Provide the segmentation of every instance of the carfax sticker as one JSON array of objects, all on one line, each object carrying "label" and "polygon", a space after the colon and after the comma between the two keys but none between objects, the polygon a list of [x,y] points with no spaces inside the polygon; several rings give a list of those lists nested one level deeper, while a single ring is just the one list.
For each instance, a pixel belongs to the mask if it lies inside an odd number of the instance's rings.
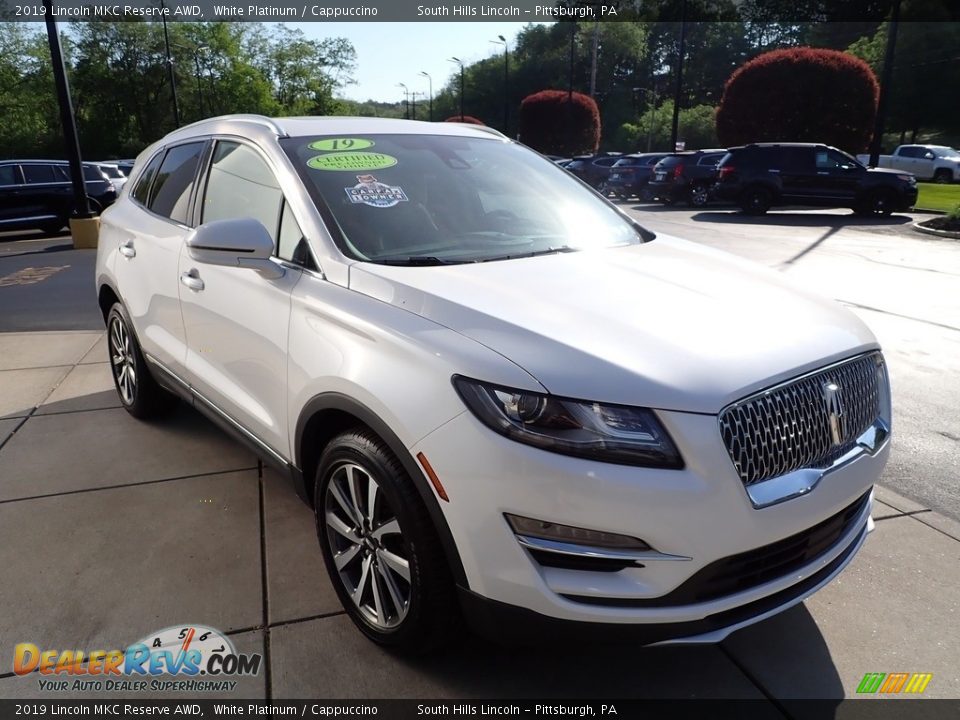
[{"label": "carfax sticker", "polygon": [[360,150],[372,147],[376,144],[371,140],[360,138],[327,138],[312,142],[307,146],[311,149],[322,151]]},{"label": "carfax sticker", "polygon": [[380,153],[349,151],[347,152],[335,152],[310,158],[306,164],[311,168],[320,170],[341,171],[368,171],[388,168],[396,165],[398,161],[395,157]]},{"label": "carfax sticker", "polygon": [[399,203],[409,201],[401,187],[397,186],[390,186],[377,180],[373,175],[357,175],[358,184],[344,189],[351,203],[383,208],[393,207]]}]

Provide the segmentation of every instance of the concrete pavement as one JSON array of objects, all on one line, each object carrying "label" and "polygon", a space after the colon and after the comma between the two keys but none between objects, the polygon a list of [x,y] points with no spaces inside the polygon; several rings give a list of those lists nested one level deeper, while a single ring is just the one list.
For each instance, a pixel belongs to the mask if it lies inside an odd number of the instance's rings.
[{"label": "concrete pavement", "polygon": [[505,649],[468,636],[441,656],[414,660],[399,658],[366,642],[342,613],[322,567],[310,510],[297,499],[287,479],[258,468],[255,459],[186,406],[160,422],[140,423],[117,406],[101,333],[0,333],[0,657],[0,698],[39,698],[37,675],[17,677],[10,672],[14,644],[29,641],[45,648],[120,648],[159,628],[186,623],[205,623],[226,632],[242,651],[264,653],[267,671],[241,682],[234,697],[312,698],[703,697],[754,698],[768,703],[771,718],[800,716],[779,701],[795,698],[851,698],[866,672],[932,672],[925,698],[960,698],[960,523],[884,488],[878,489],[877,526],[858,557],[839,578],[801,606],[736,634],[719,646],[643,648],[604,646]]}]

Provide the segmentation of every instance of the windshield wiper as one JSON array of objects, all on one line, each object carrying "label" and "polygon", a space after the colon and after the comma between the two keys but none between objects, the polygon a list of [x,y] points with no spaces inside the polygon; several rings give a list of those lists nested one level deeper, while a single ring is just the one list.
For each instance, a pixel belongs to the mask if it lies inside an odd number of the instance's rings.
[{"label": "windshield wiper", "polygon": [[445,260],[434,256],[389,256],[371,258],[370,262],[387,265],[406,266],[432,266],[456,264],[458,262]]},{"label": "windshield wiper", "polygon": [[541,250],[532,251],[521,253],[509,254],[480,259],[479,262],[484,262],[505,260],[526,258],[544,255],[578,251],[578,248],[565,245],[561,246],[552,247]]}]

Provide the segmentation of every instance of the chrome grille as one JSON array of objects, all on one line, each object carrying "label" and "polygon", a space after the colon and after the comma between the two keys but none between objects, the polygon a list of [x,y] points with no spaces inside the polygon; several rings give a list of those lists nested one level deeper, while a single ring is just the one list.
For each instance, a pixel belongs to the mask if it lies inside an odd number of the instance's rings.
[{"label": "chrome grille", "polygon": [[880,352],[872,352],[817,371],[741,400],[726,408],[720,415],[720,430],[730,456],[744,484],[748,485],[804,468],[825,467],[855,446],[857,440],[878,418],[881,406],[883,357]]}]

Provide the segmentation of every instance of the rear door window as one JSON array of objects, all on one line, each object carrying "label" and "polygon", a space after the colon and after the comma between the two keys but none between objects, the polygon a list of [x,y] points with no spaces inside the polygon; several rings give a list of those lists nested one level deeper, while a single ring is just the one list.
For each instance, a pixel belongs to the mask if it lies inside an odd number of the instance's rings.
[{"label": "rear door window", "polygon": [[58,181],[52,165],[30,164],[25,164],[22,167],[26,183],[33,184],[52,183]]},{"label": "rear door window", "polygon": [[170,148],[158,170],[150,194],[149,208],[153,212],[180,223],[186,224],[190,197],[201,155],[205,143],[201,141],[177,146]]},{"label": "rear door window", "polygon": [[145,169],[141,174],[136,185],[133,190],[132,197],[142,205],[146,205],[150,189],[151,183],[163,158],[164,153],[160,152],[151,160]]},{"label": "rear door window", "polygon": [[20,181],[17,170],[17,166],[13,165],[2,165],[0,168],[0,186],[6,186],[20,184]]}]

